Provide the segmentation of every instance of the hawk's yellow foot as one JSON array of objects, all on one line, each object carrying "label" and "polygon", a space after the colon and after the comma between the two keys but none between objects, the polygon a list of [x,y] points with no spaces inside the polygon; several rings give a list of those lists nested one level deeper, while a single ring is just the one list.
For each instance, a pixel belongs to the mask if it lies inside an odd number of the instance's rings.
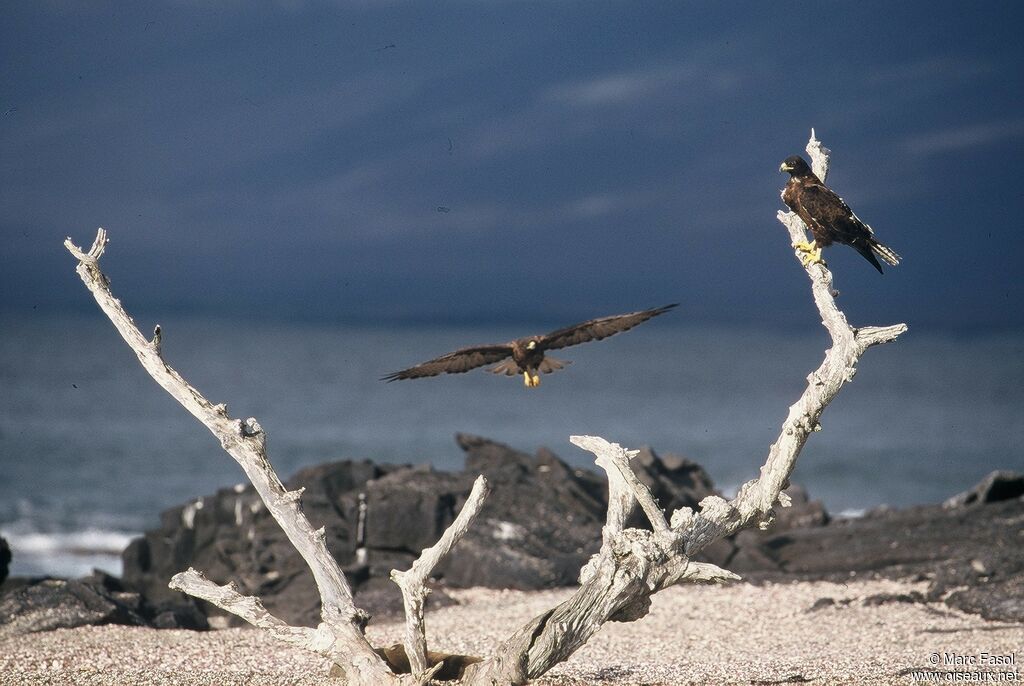
[{"label": "hawk's yellow foot", "polygon": [[524,371],[523,374],[524,380],[524,384],[527,388],[532,386],[530,373],[528,371]]},{"label": "hawk's yellow foot", "polygon": [[826,262],[821,258],[822,250],[820,247],[801,256],[801,262],[806,267],[812,264],[819,264],[826,265]]},{"label": "hawk's yellow foot", "polygon": [[802,264],[806,267],[812,264],[819,263],[824,265],[825,263],[821,256],[822,252],[822,248],[816,245],[816,240],[809,243],[801,241],[791,244],[798,252],[803,254],[799,255]]}]

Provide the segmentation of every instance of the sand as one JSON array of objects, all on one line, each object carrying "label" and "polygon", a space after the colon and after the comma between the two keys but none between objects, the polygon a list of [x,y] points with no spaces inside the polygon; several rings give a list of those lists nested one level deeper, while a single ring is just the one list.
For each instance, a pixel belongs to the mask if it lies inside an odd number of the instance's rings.
[{"label": "sand", "polygon": [[[816,683],[915,684],[912,669],[934,670],[935,655],[982,661],[982,653],[1024,660],[1024,626],[989,621],[935,604],[893,602],[877,605],[863,603],[870,596],[924,591],[922,584],[875,580],[840,584],[820,582],[673,588],[656,596],[650,615],[639,622],[607,625],[589,644],[535,683],[562,686],[589,684],[755,684]],[[328,684],[324,659],[284,645],[252,629],[228,629],[202,633],[112,626],[63,630],[0,640],[0,684],[156,685],[161,686],[305,685]],[[516,626],[567,596],[570,591],[518,592],[473,589],[453,592],[461,604],[427,614],[431,649],[483,655]],[[400,641],[402,625],[393,622],[371,625],[368,633],[375,646]],[[937,669],[960,671],[959,681],[981,672],[1017,672],[1017,681],[1024,679],[1020,666],[941,666]],[[837,604],[810,610],[817,600],[832,597]]]}]

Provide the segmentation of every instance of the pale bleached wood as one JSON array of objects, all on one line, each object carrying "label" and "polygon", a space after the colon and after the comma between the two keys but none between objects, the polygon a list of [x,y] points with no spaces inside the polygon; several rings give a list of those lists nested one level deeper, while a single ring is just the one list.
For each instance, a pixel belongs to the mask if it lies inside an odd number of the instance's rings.
[{"label": "pale bleached wood", "polygon": [[256,627],[264,630],[281,641],[331,657],[330,648],[335,640],[333,634],[323,625],[316,629],[305,627],[292,627],[266,610],[259,598],[242,595],[233,581],[225,585],[219,585],[209,580],[200,572],[190,567],[187,571],[176,574],[169,583],[169,587],[209,602],[243,619]]},{"label": "pale bleached wood", "polygon": [[[610,490],[629,494],[630,498],[638,502],[656,533],[667,538],[671,538],[671,530],[663,512],[656,502],[650,491],[638,478],[630,465],[630,460],[638,454],[637,450],[626,450],[616,443],[611,443],[602,438],[593,436],[570,436],[570,442],[597,455],[596,462],[608,475],[609,484],[622,482],[622,485]],[[625,510],[618,501],[613,505],[610,496],[609,513],[616,507]],[[630,513],[626,510],[623,517],[619,517],[623,523]]]},{"label": "pale bleached wood", "polygon": [[[524,684],[570,656],[607,621],[633,621],[645,615],[653,594],[676,583],[728,581],[740,577],[708,563],[695,563],[688,560],[708,545],[750,525],[768,526],[775,503],[787,506],[790,500],[782,491],[787,486],[798,457],[809,436],[820,428],[819,417],[844,384],[853,379],[860,356],[870,347],[895,340],[907,328],[905,324],[883,327],[852,328],[836,304],[831,274],[824,264],[816,263],[803,266],[811,282],[812,296],[832,343],[821,365],[807,377],[808,385],[796,403],[791,406],[778,439],[771,446],[758,478],[743,485],[731,502],[716,496],[704,498],[697,513],[685,507],[673,513],[667,534],[663,528],[664,514],[650,512],[649,491],[636,489],[634,481],[620,470],[624,462],[628,468],[629,451],[598,437],[572,437],[573,442],[596,454],[596,463],[608,473],[610,494],[609,522],[605,526],[602,548],[580,574],[581,587],[566,601],[530,621],[502,643],[494,656],[467,669],[465,684]],[[619,516],[612,518],[612,509],[623,510],[624,488],[643,505],[656,533],[622,528]],[[828,174],[829,153],[813,133],[807,147],[816,172],[823,181]],[[806,240],[804,225],[793,213],[779,212],[779,220],[787,227],[792,243]]]},{"label": "pale bleached wood", "polygon": [[[163,360],[161,353],[162,330],[157,326],[152,340],[146,339],[110,289],[110,282],[98,266],[108,242],[106,230],[99,229],[91,249],[85,253],[68,238],[64,245],[79,261],[77,272],[104,312],[132,350],[151,377],[209,430],[220,442],[222,447],[242,468],[267,507],[312,571],[321,599],[321,624],[311,649],[329,656],[344,668],[352,684],[385,684],[392,676],[386,664],[373,650],[362,633],[368,616],[355,607],[349,586],[340,567],[327,548],[323,529],[314,530],[299,505],[301,491],[287,491],[273,469],[266,453],[266,435],[257,421],[251,417],[244,421],[230,418],[225,404],[214,405]],[[252,610],[250,606],[234,602],[221,607],[227,611]],[[323,649],[322,632],[328,632],[334,639]],[[272,632],[278,636],[298,636],[278,629]]]},{"label": "pale bleached wood", "polygon": [[[605,523],[602,529],[602,549],[613,544],[616,536],[622,532],[628,519],[637,505],[637,500],[630,482],[616,465],[615,460],[618,457],[627,461],[637,454],[637,451],[626,451],[616,444],[610,444],[603,438],[587,436],[571,436],[569,441],[588,451],[592,447],[603,447],[607,445],[615,445],[614,450],[595,452],[597,465],[607,473],[609,497]],[[601,556],[600,551],[582,568],[577,581],[582,585],[587,583],[599,567]]]},{"label": "pale bleached wood", "polygon": [[431,573],[469,529],[483,505],[489,492],[489,486],[485,477],[481,475],[476,480],[466,502],[459,514],[436,543],[423,551],[418,559],[405,571],[391,570],[391,577],[401,590],[406,618],[406,628],[404,645],[413,675],[424,676],[424,684],[432,672],[428,672],[427,647],[424,620],[424,601],[429,591],[425,585]]}]

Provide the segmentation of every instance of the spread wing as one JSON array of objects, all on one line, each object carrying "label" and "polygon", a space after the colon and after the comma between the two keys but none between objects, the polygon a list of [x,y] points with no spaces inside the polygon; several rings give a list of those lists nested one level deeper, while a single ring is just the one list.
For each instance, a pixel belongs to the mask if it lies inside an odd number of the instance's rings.
[{"label": "spread wing", "polygon": [[498,345],[486,345],[463,348],[409,368],[386,375],[380,379],[389,382],[400,380],[435,376],[444,373],[463,373],[472,369],[497,362],[511,355],[513,350],[507,343]]},{"label": "spread wing", "polygon": [[543,349],[558,349],[591,341],[600,340],[628,330],[677,306],[678,303],[657,308],[625,314],[594,319],[557,330],[544,336],[540,344]]},{"label": "spread wing", "polygon": [[811,182],[803,185],[800,192],[801,218],[812,223],[808,226],[816,233],[823,233],[836,242],[851,244],[856,241],[870,238],[872,234],[871,228],[858,219],[850,208],[836,193],[820,182]]}]

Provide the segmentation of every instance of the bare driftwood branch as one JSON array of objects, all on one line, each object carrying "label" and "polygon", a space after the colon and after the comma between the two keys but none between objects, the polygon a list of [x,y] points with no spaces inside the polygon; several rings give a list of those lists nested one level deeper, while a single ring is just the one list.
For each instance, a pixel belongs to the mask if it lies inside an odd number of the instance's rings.
[{"label": "bare driftwood branch", "polygon": [[[906,330],[906,325],[852,328],[835,302],[831,273],[823,264],[810,264],[804,267],[810,279],[813,298],[832,341],[822,364],[807,377],[808,386],[790,410],[777,440],[770,448],[759,477],[743,485],[731,501],[715,496],[704,499],[696,513],[685,507],[673,513],[666,528],[664,515],[627,465],[632,452],[597,437],[571,437],[572,442],[596,454],[596,463],[607,472],[609,480],[609,509],[601,551],[582,569],[579,589],[570,599],[527,623],[503,643],[495,655],[467,669],[466,684],[520,684],[537,677],[572,654],[607,621],[635,621],[646,614],[652,594],[680,582],[717,582],[739,578],[734,574],[710,564],[689,561],[709,544],[755,523],[764,528],[770,523],[774,504],[790,505],[784,492],[800,452],[811,434],[820,429],[819,417],[846,382],[853,379],[860,356],[872,346],[893,341]],[[807,149],[819,178],[827,176],[829,152],[812,133]],[[655,533],[622,527],[635,499],[642,505]],[[779,212],[779,219],[789,231],[793,243],[806,240],[804,224],[793,213]]]},{"label": "bare driftwood branch", "polygon": [[[590,436],[570,436],[570,442],[597,455],[596,462],[608,475],[611,496],[612,483],[617,494],[622,494],[617,500],[629,494],[629,502],[638,502],[651,524],[654,531],[660,536],[667,538],[671,537],[670,528],[663,511],[659,507],[650,491],[637,477],[629,462],[640,451],[624,449],[616,443],[610,443],[603,438]],[[627,508],[615,503],[624,510],[621,518],[616,514],[617,529],[621,530],[626,517],[630,515],[631,506]],[[614,512],[610,497],[609,516]]]},{"label": "bare driftwood branch", "polygon": [[481,475],[476,480],[469,496],[461,511],[436,544],[426,549],[407,571],[392,570],[391,577],[401,590],[406,617],[405,649],[413,675],[425,674],[428,668],[423,608],[424,600],[429,591],[424,585],[434,569],[468,530],[482,507],[489,492],[488,481]]},{"label": "bare driftwood branch", "polygon": [[259,628],[263,629],[284,642],[314,651],[331,658],[330,649],[334,641],[334,636],[322,625],[316,629],[305,627],[292,627],[268,612],[258,598],[241,595],[233,582],[226,585],[217,585],[193,568],[189,568],[186,572],[177,573],[168,585],[172,588],[202,599],[230,612]]},{"label": "bare driftwood branch", "polygon": [[230,587],[218,587],[191,572],[176,576],[172,584],[216,604],[221,608],[267,629],[274,635],[294,644],[305,640],[305,647],[329,657],[344,668],[350,684],[376,684],[397,683],[387,666],[365,639],[363,632],[368,616],[354,606],[351,590],[339,565],[327,549],[323,530],[314,530],[299,506],[302,491],[287,491],[273,469],[266,454],[266,436],[256,419],[231,419],[224,404],[214,405],[163,360],[161,353],[162,330],[156,326],[152,340],[147,340],[110,290],[110,281],[100,270],[98,262],[108,242],[106,231],[100,228],[91,249],[86,253],[67,239],[64,246],[79,260],[77,272],[98,303],[152,378],[214,434],[223,447],[241,466],[267,507],[312,571],[321,599],[321,625],[314,631],[293,630],[269,615],[255,599],[244,599]]}]

